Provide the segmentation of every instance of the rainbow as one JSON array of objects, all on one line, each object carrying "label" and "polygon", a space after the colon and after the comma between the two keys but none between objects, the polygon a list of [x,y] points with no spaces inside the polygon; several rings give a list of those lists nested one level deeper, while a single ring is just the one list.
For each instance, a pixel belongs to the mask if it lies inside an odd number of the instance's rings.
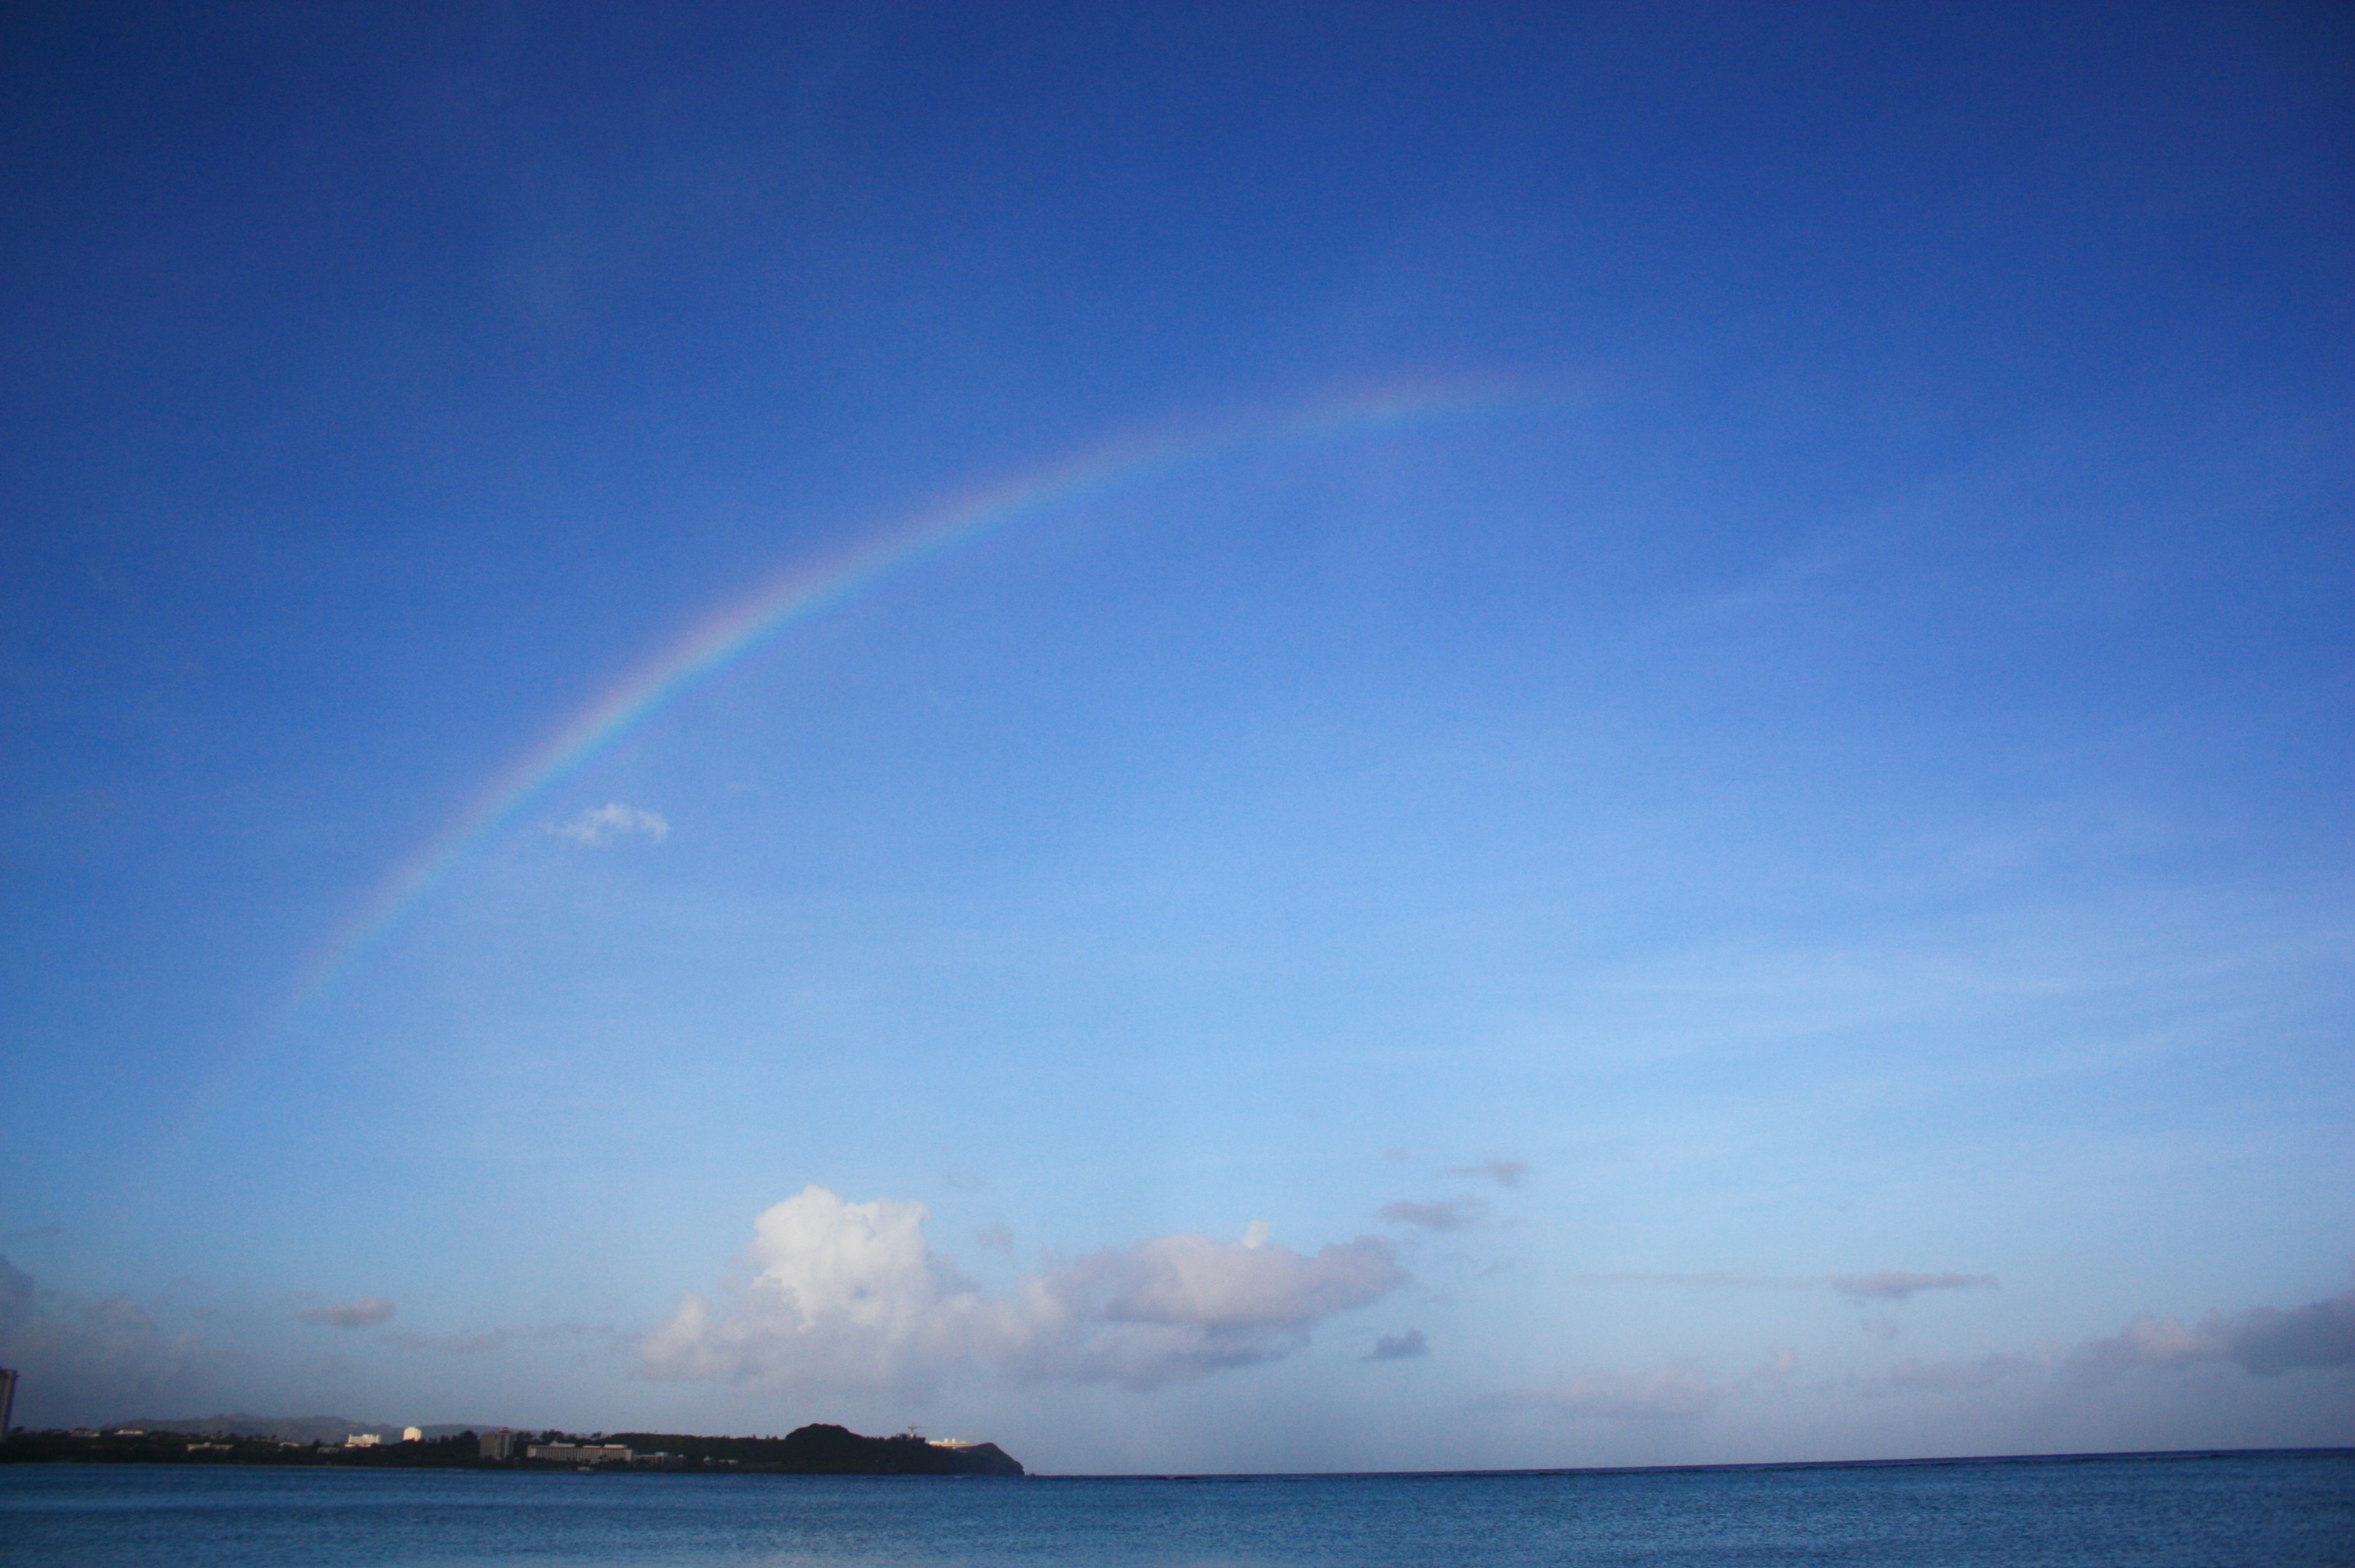
[{"label": "rainbow", "polygon": [[959,495],[872,532],[841,550],[791,568],[755,592],[698,620],[487,783],[445,828],[395,866],[322,943],[292,994],[285,1015],[289,1022],[319,1002],[354,965],[531,805],[692,689],[743,659],[785,630],[902,571],[1007,524],[1124,488],[1184,465],[1247,448],[1332,439],[1469,415],[1522,399],[1512,386],[1486,380],[1359,392],[1273,415],[1126,438]]}]

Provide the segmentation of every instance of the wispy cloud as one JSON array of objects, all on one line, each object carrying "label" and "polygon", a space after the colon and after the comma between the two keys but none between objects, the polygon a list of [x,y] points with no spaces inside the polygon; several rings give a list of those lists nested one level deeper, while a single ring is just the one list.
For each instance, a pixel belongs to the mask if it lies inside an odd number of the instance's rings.
[{"label": "wispy cloud", "polygon": [[302,1321],[341,1328],[357,1328],[373,1327],[389,1320],[396,1313],[395,1304],[384,1297],[373,1296],[345,1303],[326,1305],[295,1313]]},{"label": "wispy cloud", "polygon": [[614,1328],[574,1323],[556,1323],[431,1335],[404,1330],[389,1330],[379,1338],[398,1349],[462,1355],[485,1355],[504,1350],[512,1344],[618,1337]]},{"label": "wispy cloud", "polygon": [[1518,1159],[1491,1159],[1478,1164],[1449,1168],[1441,1172],[1443,1176],[1490,1179],[1506,1188],[1517,1188],[1532,1168],[1528,1162]]},{"label": "wispy cloud", "polygon": [[1676,1286],[1799,1290],[1819,1287],[1829,1282],[1824,1277],[1760,1275],[1738,1271],[1724,1270],[1680,1273],[1636,1272],[1612,1272],[1585,1275],[1588,1280],[1600,1283],[1668,1285]]},{"label": "wispy cloud", "polygon": [[492,1353],[505,1349],[516,1337],[512,1330],[494,1329],[481,1332],[462,1332],[444,1335],[428,1335],[404,1330],[388,1331],[382,1338],[385,1342],[400,1349],[473,1355]]},{"label": "wispy cloud", "polygon": [[1471,1198],[1425,1202],[1409,1200],[1395,1200],[1383,1206],[1379,1216],[1386,1221],[1441,1232],[1454,1232],[1471,1228],[1481,1221],[1487,1211],[1486,1204]]},{"label": "wispy cloud", "polygon": [[1710,1271],[1688,1273],[1609,1273],[1585,1276],[1601,1283],[1656,1285],[1678,1286],[1799,1291],[1827,1288],[1855,1302],[1904,1301],[1919,1292],[1998,1287],[1995,1275],[1952,1273],[1916,1273],[1885,1270],[1858,1275],[1787,1276],[1761,1275],[1737,1271]]},{"label": "wispy cloud", "polygon": [[610,845],[618,836],[642,835],[659,844],[667,838],[671,827],[662,814],[612,802],[601,808],[586,809],[564,824],[547,824],[545,831],[587,847],[601,848]]},{"label": "wispy cloud", "polygon": [[1269,1243],[1265,1224],[1254,1221],[1239,1242],[1192,1234],[1168,1235],[1061,1262],[1019,1280],[1009,1296],[986,1296],[927,1245],[923,1205],[885,1199],[853,1204],[815,1185],[760,1215],[747,1256],[754,1274],[724,1310],[700,1294],[684,1296],[674,1317],[643,1341],[640,1365],[651,1377],[725,1379],[783,1390],[823,1388],[919,1390],[960,1370],[988,1369],[1015,1382],[1114,1382],[1139,1389],[1294,1354],[1324,1319],[1378,1299],[1408,1279],[1386,1242],[1369,1236],[1305,1253]]},{"label": "wispy cloud", "polygon": [[1937,1360],[1905,1360],[1893,1364],[1883,1377],[1888,1388],[1909,1392],[1969,1392],[1983,1389],[2036,1369],[2042,1363],[2030,1357],[1999,1352],[1975,1358]]},{"label": "wispy cloud", "polygon": [[1996,1287],[1998,1283],[1993,1275],[1950,1273],[1925,1274],[1886,1270],[1864,1275],[1830,1276],[1827,1283],[1838,1294],[1857,1301],[1904,1301],[1920,1292]]},{"label": "wispy cloud", "polygon": [[1364,1359],[1370,1361],[1379,1361],[1418,1358],[1429,1354],[1429,1348],[1425,1336],[1419,1328],[1409,1328],[1398,1335],[1379,1335],[1372,1349]]},{"label": "wispy cloud", "polygon": [[1723,1399],[1726,1390],[1710,1381],[1697,1362],[1679,1359],[1639,1372],[1589,1370],[1540,1389],[1504,1394],[1486,1403],[1502,1408],[1545,1410],[1567,1417],[1646,1421],[1689,1419],[1706,1413]]}]

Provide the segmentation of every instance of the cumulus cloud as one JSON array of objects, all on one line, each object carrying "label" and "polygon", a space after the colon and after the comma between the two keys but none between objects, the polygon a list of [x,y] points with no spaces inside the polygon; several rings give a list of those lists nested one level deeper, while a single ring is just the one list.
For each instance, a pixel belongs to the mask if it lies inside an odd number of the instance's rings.
[{"label": "cumulus cloud", "polygon": [[395,1315],[396,1307],[392,1302],[383,1297],[373,1296],[345,1303],[325,1305],[294,1314],[303,1321],[341,1328],[358,1328],[373,1327],[386,1322]]},{"label": "cumulus cloud", "polygon": [[192,1335],[170,1333],[128,1297],[75,1298],[38,1287],[34,1278],[0,1255],[0,1363],[20,1371],[27,1381],[19,1393],[18,1416],[35,1405],[51,1417],[76,1412],[86,1418],[99,1407],[171,1395],[205,1364],[203,1348]]},{"label": "cumulus cloud", "polygon": [[2212,1311],[2194,1326],[2173,1318],[2138,1317],[2117,1334],[2088,1342],[2075,1352],[2072,1361],[2082,1372],[2095,1373],[2141,1367],[2179,1366],[2201,1361],[2232,1361],[2256,1376],[2276,1376],[2292,1369],[2355,1366],[2355,1289],[2289,1310],[2261,1307],[2229,1315]]},{"label": "cumulus cloud", "polygon": [[2231,1363],[2257,1377],[2272,1377],[2296,1370],[2355,1367],[2355,1289],[2295,1308],[2255,1307],[2235,1313],[2211,1312],[2194,1324],[2172,1317],[2141,1316],[2115,1333],[2087,1340],[2065,1354],[2049,1346],[2027,1354],[1996,1352],[1975,1358],[1944,1360],[1902,1360],[1878,1376],[1849,1379],[1849,1387],[1861,1394],[1877,1396],[1891,1392],[1971,1392],[2027,1375],[2060,1373],[2081,1382],[2112,1378],[2143,1369],[2173,1369],[2200,1364]]},{"label": "cumulus cloud", "polygon": [[1507,1396],[1497,1403],[1511,1408],[1542,1409],[1568,1417],[1641,1421],[1689,1419],[1705,1413],[1723,1399],[1725,1390],[1710,1381],[1696,1362],[1679,1359],[1643,1371],[1587,1371],[1542,1389]]},{"label": "cumulus cloud", "polygon": [[1375,1361],[1417,1358],[1429,1354],[1429,1348],[1425,1336],[1419,1328],[1409,1328],[1400,1334],[1378,1336],[1373,1348],[1364,1360]]},{"label": "cumulus cloud", "polygon": [[718,1378],[779,1388],[894,1389],[917,1392],[954,1371],[986,1367],[1016,1382],[1116,1382],[1136,1389],[1285,1356],[1304,1347],[1318,1321],[1377,1299],[1407,1280],[1387,1243],[1369,1236],[1305,1254],[1269,1243],[1266,1224],[1255,1221],[1240,1242],[1180,1233],[1056,1263],[1018,1281],[1011,1296],[987,1297],[927,1245],[923,1205],[884,1199],[855,1204],[815,1185],[759,1215],[747,1259],[753,1272],[723,1308],[703,1295],[684,1296],[674,1317],[641,1344],[641,1369],[657,1378]]},{"label": "cumulus cloud", "polygon": [[610,802],[602,808],[586,809],[566,823],[547,825],[547,832],[588,847],[602,848],[611,844],[616,837],[641,834],[658,843],[666,840],[671,828],[666,819],[658,813]]},{"label": "cumulus cloud", "polygon": [[1442,1232],[1468,1229],[1479,1222],[1486,1213],[1486,1205],[1476,1200],[1464,1199],[1423,1202],[1402,1199],[1387,1204],[1380,1211],[1380,1217],[1387,1221]]},{"label": "cumulus cloud", "polygon": [[1447,1168],[1441,1173],[1448,1177],[1482,1178],[1491,1179],[1507,1188],[1517,1187],[1530,1170],[1529,1163],[1518,1159],[1491,1159],[1478,1164]]}]

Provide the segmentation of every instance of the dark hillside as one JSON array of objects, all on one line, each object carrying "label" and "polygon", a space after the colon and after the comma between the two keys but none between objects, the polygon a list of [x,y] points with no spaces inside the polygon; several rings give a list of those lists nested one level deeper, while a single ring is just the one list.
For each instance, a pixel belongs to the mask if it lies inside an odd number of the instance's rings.
[{"label": "dark hillside", "polygon": [[733,1437],[649,1433],[609,1434],[603,1441],[623,1444],[642,1453],[665,1452],[709,1463],[730,1464],[742,1469],[808,1474],[1022,1476],[1025,1467],[992,1443],[960,1448],[939,1446],[913,1435],[863,1436],[836,1424],[809,1424],[782,1438]]}]

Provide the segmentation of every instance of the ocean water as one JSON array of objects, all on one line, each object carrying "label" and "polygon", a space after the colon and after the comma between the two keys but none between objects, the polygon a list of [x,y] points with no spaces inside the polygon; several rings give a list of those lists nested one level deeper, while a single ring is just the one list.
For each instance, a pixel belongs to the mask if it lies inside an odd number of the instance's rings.
[{"label": "ocean water", "polygon": [[18,1465],[0,1467],[0,1563],[459,1567],[482,1564],[1025,1568],[1072,1564],[1147,1568],[1269,1565],[1607,1564],[1676,1565],[1870,1564],[1876,1568],[2232,1568],[2355,1563],[2355,1452],[2329,1452],[1633,1472],[1184,1479],[1035,1478],[1025,1480]]}]

